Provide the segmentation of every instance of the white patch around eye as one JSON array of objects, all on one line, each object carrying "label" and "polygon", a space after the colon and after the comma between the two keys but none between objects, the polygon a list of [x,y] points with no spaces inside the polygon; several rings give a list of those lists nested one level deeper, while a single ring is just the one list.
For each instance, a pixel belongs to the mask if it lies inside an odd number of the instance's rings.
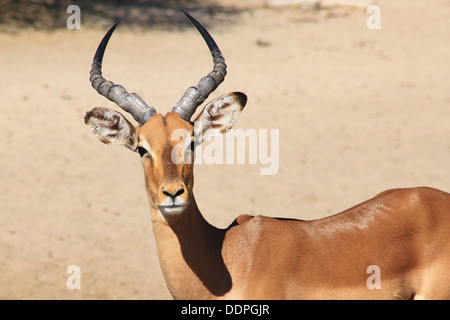
[{"label": "white patch around eye", "polygon": [[149,143],[145,140],[140,140],[140,146],[144,148],[147,152],[151,153],[151,149]]}]

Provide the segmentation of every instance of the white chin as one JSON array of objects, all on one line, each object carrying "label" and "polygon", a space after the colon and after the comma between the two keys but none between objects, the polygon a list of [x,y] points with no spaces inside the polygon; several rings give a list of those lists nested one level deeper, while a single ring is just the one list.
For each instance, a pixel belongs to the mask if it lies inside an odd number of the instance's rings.
[{"label": "white chin", "polygon": [[183,212],[186,207],[187,206],[161,206],[160,205],[159,210],[163,216],[167,217],[179,214]]}]

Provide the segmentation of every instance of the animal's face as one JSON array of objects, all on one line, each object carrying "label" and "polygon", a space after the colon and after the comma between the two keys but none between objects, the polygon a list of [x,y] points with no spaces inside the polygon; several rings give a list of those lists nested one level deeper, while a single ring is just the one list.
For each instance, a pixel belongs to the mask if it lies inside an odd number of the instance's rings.
[{"label": "animal's face", "polygon": [[110,145],[122,145],[139,154],[144,169],[146,188],[151,205],[160,212],[166,219],[170,219],[182,213],[192,199],[193,179],[193,169],[195,146],[203,142],[208,137],[226,132],[232,127],[246,104],[246,96],[241,93],[232,93],[220,97],[207,104],[203,110],[197,117],[193,123],[185,121],[175,112],[170,112],[165,115],[155,114],[143,126],[135,127],[119,112],[104,108],[94,108],[86,114],[85,121],[100,141]]},{"label": "animal's face", "polygon": [[194,156],[191,141],[194,142],[193,130],[193,126],[189,123],[181,119],[177,113],[170,112],[163,116],[159,114],[155,115],[143,126],[137,129],[137,150],[140,154],[144,171],[147,192],[151,201],[160,211],[164,216],[168,216],[181,213],[190,202],[192,196],[193,180],[193,168]]}]

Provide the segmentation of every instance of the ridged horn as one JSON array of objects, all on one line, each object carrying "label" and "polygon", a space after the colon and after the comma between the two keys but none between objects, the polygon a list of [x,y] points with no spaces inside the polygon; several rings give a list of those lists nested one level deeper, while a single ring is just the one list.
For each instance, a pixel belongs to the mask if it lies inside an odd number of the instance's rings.
[{"label": "ridged horn", "polygon": [[207,30],[195,19],[185,11],[181,10],[184,14],[194,25],[202,36],[208,46],[212,56],[214,64],[213,70],[206,76],[201,79],[196,86],[189,87],[184,94],[178,103],[175,104],[172,111],[178,113],[183,120],[190,121],[190,119],[195,112],[197,107],[206,100],[209,95],[222,83],[226,75],[226,67],[225,60],[219,48]]},{"label": "ridged horn", "polygon": [[98,47],[93,60],[90,73],[90,80],[93,87],[99,93],[115,103],[125,111],[131,114],[135,120],[139,123],[140,126],[144,125],[157,111],[152,107],[147,105],[141,97],[135,93],[128,93],[124,87],[107,80],[102,75],[102,62],[105,50],[109,40],[112,34],[121,20],[118,20],[109,30],[105,35]]}]

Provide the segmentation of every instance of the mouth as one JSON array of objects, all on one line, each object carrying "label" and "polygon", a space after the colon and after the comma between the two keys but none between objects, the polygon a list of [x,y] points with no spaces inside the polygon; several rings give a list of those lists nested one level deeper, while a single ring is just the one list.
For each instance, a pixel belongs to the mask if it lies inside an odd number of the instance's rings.
[{"label": "mouth", "polygon": [[159,211],[164,215],[162,216],[169,216],[182,213],[186,207],[188,205],[177,205],[173,204],[175,205],[165,206],[158,206]]}]

